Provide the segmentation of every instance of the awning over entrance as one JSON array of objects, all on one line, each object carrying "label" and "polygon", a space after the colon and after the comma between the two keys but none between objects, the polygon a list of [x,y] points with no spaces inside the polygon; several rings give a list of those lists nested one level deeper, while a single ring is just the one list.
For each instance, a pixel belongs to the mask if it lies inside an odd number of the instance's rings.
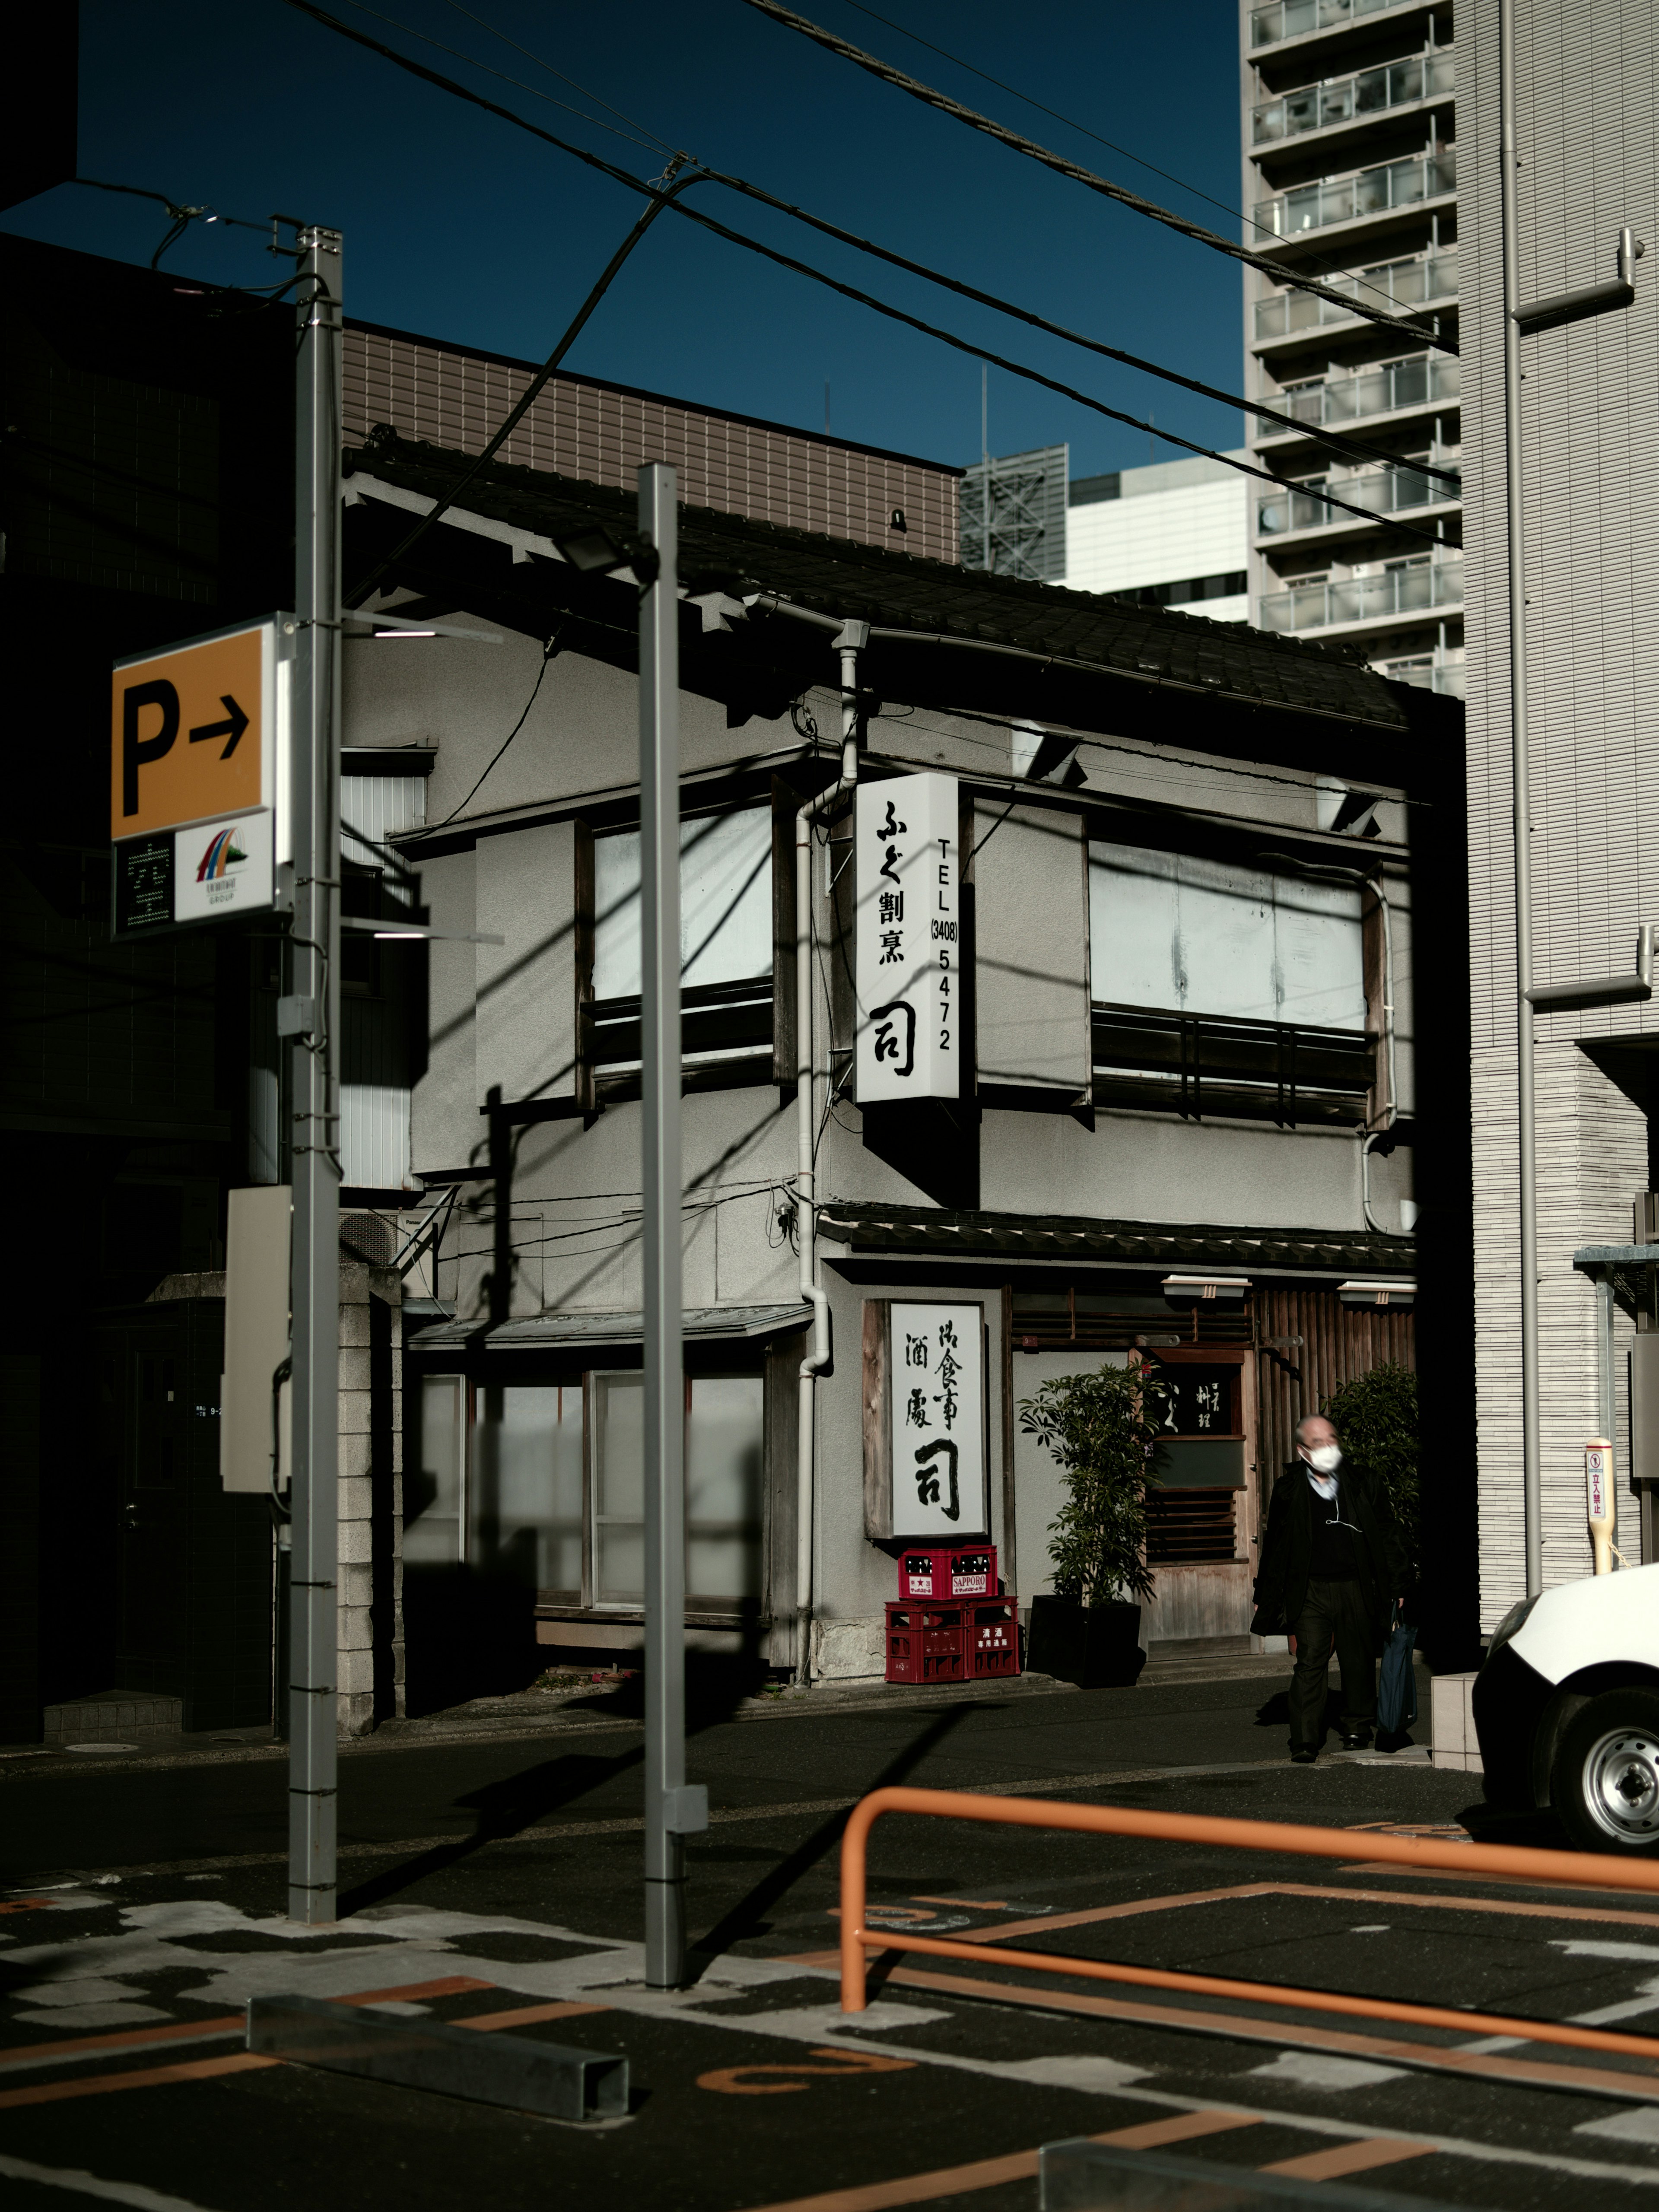
[{"label": "awning over entrance", "polygon": [[[629,1312],[550,1314],[496,1324],[451,1321],[422,1330],[410,1340],[408,1349],[421,1353],[488,1350],[494,1352],[560,1351],[581,1353],[641,1343],[642,1313]],[[686,1341],[753,1340],[793,1333],[810,1326],[813,1314],[811,1306],[793,1304],[686,1309],[682,1318]]]}]

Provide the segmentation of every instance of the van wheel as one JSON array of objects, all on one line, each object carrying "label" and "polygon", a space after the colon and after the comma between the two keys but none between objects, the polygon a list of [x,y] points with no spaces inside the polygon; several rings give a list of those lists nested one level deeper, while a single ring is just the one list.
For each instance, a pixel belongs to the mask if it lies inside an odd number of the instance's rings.
[{"label": "van wheel", "polygon": [[1576,1846],[1584,1850],[1659,1853],[1659,1692],[1635,1687],[1610,1690],[1590,1698],[1564,1730],[1552,1771],[1552,1802]]}]

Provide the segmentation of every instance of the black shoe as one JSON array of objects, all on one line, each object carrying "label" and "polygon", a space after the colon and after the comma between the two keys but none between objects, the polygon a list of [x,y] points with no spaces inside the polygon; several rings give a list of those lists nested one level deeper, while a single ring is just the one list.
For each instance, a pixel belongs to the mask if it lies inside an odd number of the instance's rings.
[{"label": "black shoe", "polygon": [[1290,1755],[1292,1763],[1300,1764],[1314,1764],[1317,1755],[1316,1749],[1311,1747],[1292,1747]]},{"label": "black shoe", "polygon": [[1367,1729],[1353,1733],[1344,1733],[1340,1738],[1341,1749],[1351,1752],[1364,1749],[1370,1746],[1372,1734]]}]

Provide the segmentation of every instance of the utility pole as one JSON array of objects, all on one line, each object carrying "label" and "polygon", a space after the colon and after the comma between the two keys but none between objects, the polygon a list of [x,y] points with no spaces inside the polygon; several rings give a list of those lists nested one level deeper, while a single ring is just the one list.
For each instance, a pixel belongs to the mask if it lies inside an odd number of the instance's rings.
[{"label": "utility pole", "polygon": [[289,1917],[309,1926],[331,1923],[337,1917],[337,1562],[339,1103],[339,945],[340,574],[342,373],[342,238],[337,232],[306,225],[299,229],[295,646],[293,686],[291,813],[294,882],[289,991],[278,1022],[291,1050],[292,1549],[289,1651]]},{"label": "utility pole", "polygon": [[651,1988],[677,1988],[685,1982],[685,1836],[707,1827],[707,1790],[684,1784],[684,1391],[682,1297],[681,995],[677,472],[665,464],[648,464],[638,471],[640,535],[647,550],[635,568],[641,583],[639,682],[641,820],[644,1468],[646,1529],[645,1651],[646,1983]]}]

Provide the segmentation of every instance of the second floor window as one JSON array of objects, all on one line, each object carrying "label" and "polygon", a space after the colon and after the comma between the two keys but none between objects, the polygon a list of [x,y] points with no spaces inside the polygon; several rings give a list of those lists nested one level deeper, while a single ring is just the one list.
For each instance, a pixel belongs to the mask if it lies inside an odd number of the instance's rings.
[{"label": "second floor window", "polygon": [[1366,1022],[1359,889],[1192,856],[1096,842],[1090,847],[1091,994],[1097,1002],[1363,1031]]},{"label": "second floor window", "polygon": [[[680,894],[684,1054],[686,1065],[727,1063],[770,1073],[773,1048],[773,951],[772,815],[766,806],[689,818],[681,823]],[[603,834],[593,840],[593,1058],[601,1073],[636,1070],[639,1063],[641,969],[641,832],[635,830]]]}]

